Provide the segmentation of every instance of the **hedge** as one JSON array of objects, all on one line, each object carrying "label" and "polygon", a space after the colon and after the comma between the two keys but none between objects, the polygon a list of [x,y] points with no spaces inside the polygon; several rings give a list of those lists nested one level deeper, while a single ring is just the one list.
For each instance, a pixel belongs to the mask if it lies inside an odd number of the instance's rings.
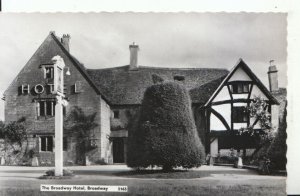
[{"label": "hedge", "polygon": [[287,157],[286,159],[287,147],[286,141],[287,137],[287,131],[286,133],[287,123],[286,119],[287,113],[286,109],[285,107],[283,119],[279,126],[278,132],[277,133],[274,139],[271,143],[267,151],[267,156],[270,160],[272,169],[277,169],[284,170],[286,169]]}]

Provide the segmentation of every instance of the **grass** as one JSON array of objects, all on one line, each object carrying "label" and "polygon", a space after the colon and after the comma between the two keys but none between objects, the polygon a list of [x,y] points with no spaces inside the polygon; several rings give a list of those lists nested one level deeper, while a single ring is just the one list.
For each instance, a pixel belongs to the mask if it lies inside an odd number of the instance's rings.
[{"label": "grass", "polygon": [[[211,185],[207,186],[191,185],[174,183],[164,184],[157,183],[158,185],[153,186],[153,184],[144,184],[136,186],[129,186],[129,192],[125,193],[103,193],[103,195],[164,195],[199,195],[208,196],[212,195],[216,196],[220,195],[225,196],[236,196],[234,195],[245,196],[251,195],[256,196],[279,196],[286,195],[285,191],[282,187],[268,186],[269,187],[263,186],[237,185],[229,186],[223,186],[219,185],[215,186]],[[11,189],[1,190],[0,195],[30,196],[45,195],[49,196],[58,195],[102,195],[98,193],[82,192],[41,192],[38,190],[31,190],[19,188],[9,188]]]},{"label": "grass", "polygon": [[[0,195],[32,196],[43,195],[47,196],[62,195],[110,195],[196,195],[233,196],[237,195],[242,196],[251,195],[260,196],[271,195],[277,196],[286,195],[285,190],[285,178],[276,176],[263,176],[257,175],[255,171],[243,170],[232,170],[228,171],[220,170],[216,171],[208,170],[197,171],[199,170],[177,171],[167,173],[160,170],[151,170],[129,171],[123,172],[117,171],[113,172],[97,171],[74,171],[76,177],[69,179],[48,179],[40,180],[25,173],[22,178],[20,173],[12,173],[14,177],[9,173],[5,172],[0,174],[0,185],[1,183]],[[40,184],[55,184],[78,185],[117,185],[128,186],[128,193],[119,193],[79,192],[40,192]]]}]

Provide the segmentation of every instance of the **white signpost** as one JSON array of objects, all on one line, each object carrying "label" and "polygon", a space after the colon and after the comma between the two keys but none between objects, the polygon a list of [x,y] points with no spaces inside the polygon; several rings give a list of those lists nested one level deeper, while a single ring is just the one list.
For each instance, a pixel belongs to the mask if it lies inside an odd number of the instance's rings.
[{"label": "white signpost", "polygon": [[55,116],[55,176],[63,176],[63,106],[67,103],[64,99],[64,77],[63,72],[65,65],[63,60],[64,59],[59,56],[53,56],[52,60],[54,64],[54,94],[56,94]]}]

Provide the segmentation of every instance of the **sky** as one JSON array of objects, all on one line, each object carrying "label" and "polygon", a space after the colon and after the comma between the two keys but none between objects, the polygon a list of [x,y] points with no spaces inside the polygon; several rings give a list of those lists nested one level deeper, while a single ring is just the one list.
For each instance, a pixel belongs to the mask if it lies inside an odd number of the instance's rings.
[{"label": "sky", "polygon": [[[243,59],[268,88],[268,80],[267,73],[270,59],[274,60],[279,72],[279,87],[286,87],[287,83],[286,71],[287,67],[287,15],[282,13],[97,13],[59,13],[53,14],[47,13],[24,14],[2,13],[0,17],[0,97],[5,90],[51,31],[55,31],[58,36],[67,33],[71,35],[70,46],[70,52],[88,68],[103,68],[127,65],[129,61],[129,51],[128,47],[133,41],[140,46],[139,57],[139,64],[145,66],[172,67],[225,68],[229,70],[235,65],[239,58]],[[4,102],[0,99],[0,119],[4,120]]]}]

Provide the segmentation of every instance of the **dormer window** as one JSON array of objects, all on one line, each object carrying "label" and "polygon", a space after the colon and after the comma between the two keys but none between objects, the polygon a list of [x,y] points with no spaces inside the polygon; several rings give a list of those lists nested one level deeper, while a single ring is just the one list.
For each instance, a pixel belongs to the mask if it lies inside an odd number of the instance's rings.
[{"label": "dormer window", "polygon": [[53,79],[54,77],[54,69],[53,64],[43,64],[40,66],[43,70],[44,74],[44,78],[47,79]]},{"label": "dormer window", "polygon": [[185,77],[181,75],[176,75],[172,78],[176,81],[184,81],[185,79]]},{"label": "dormer window", "polygon": [[52,67],[45,67],[45,79],[52,79],[54,76],[54,68]]}]

